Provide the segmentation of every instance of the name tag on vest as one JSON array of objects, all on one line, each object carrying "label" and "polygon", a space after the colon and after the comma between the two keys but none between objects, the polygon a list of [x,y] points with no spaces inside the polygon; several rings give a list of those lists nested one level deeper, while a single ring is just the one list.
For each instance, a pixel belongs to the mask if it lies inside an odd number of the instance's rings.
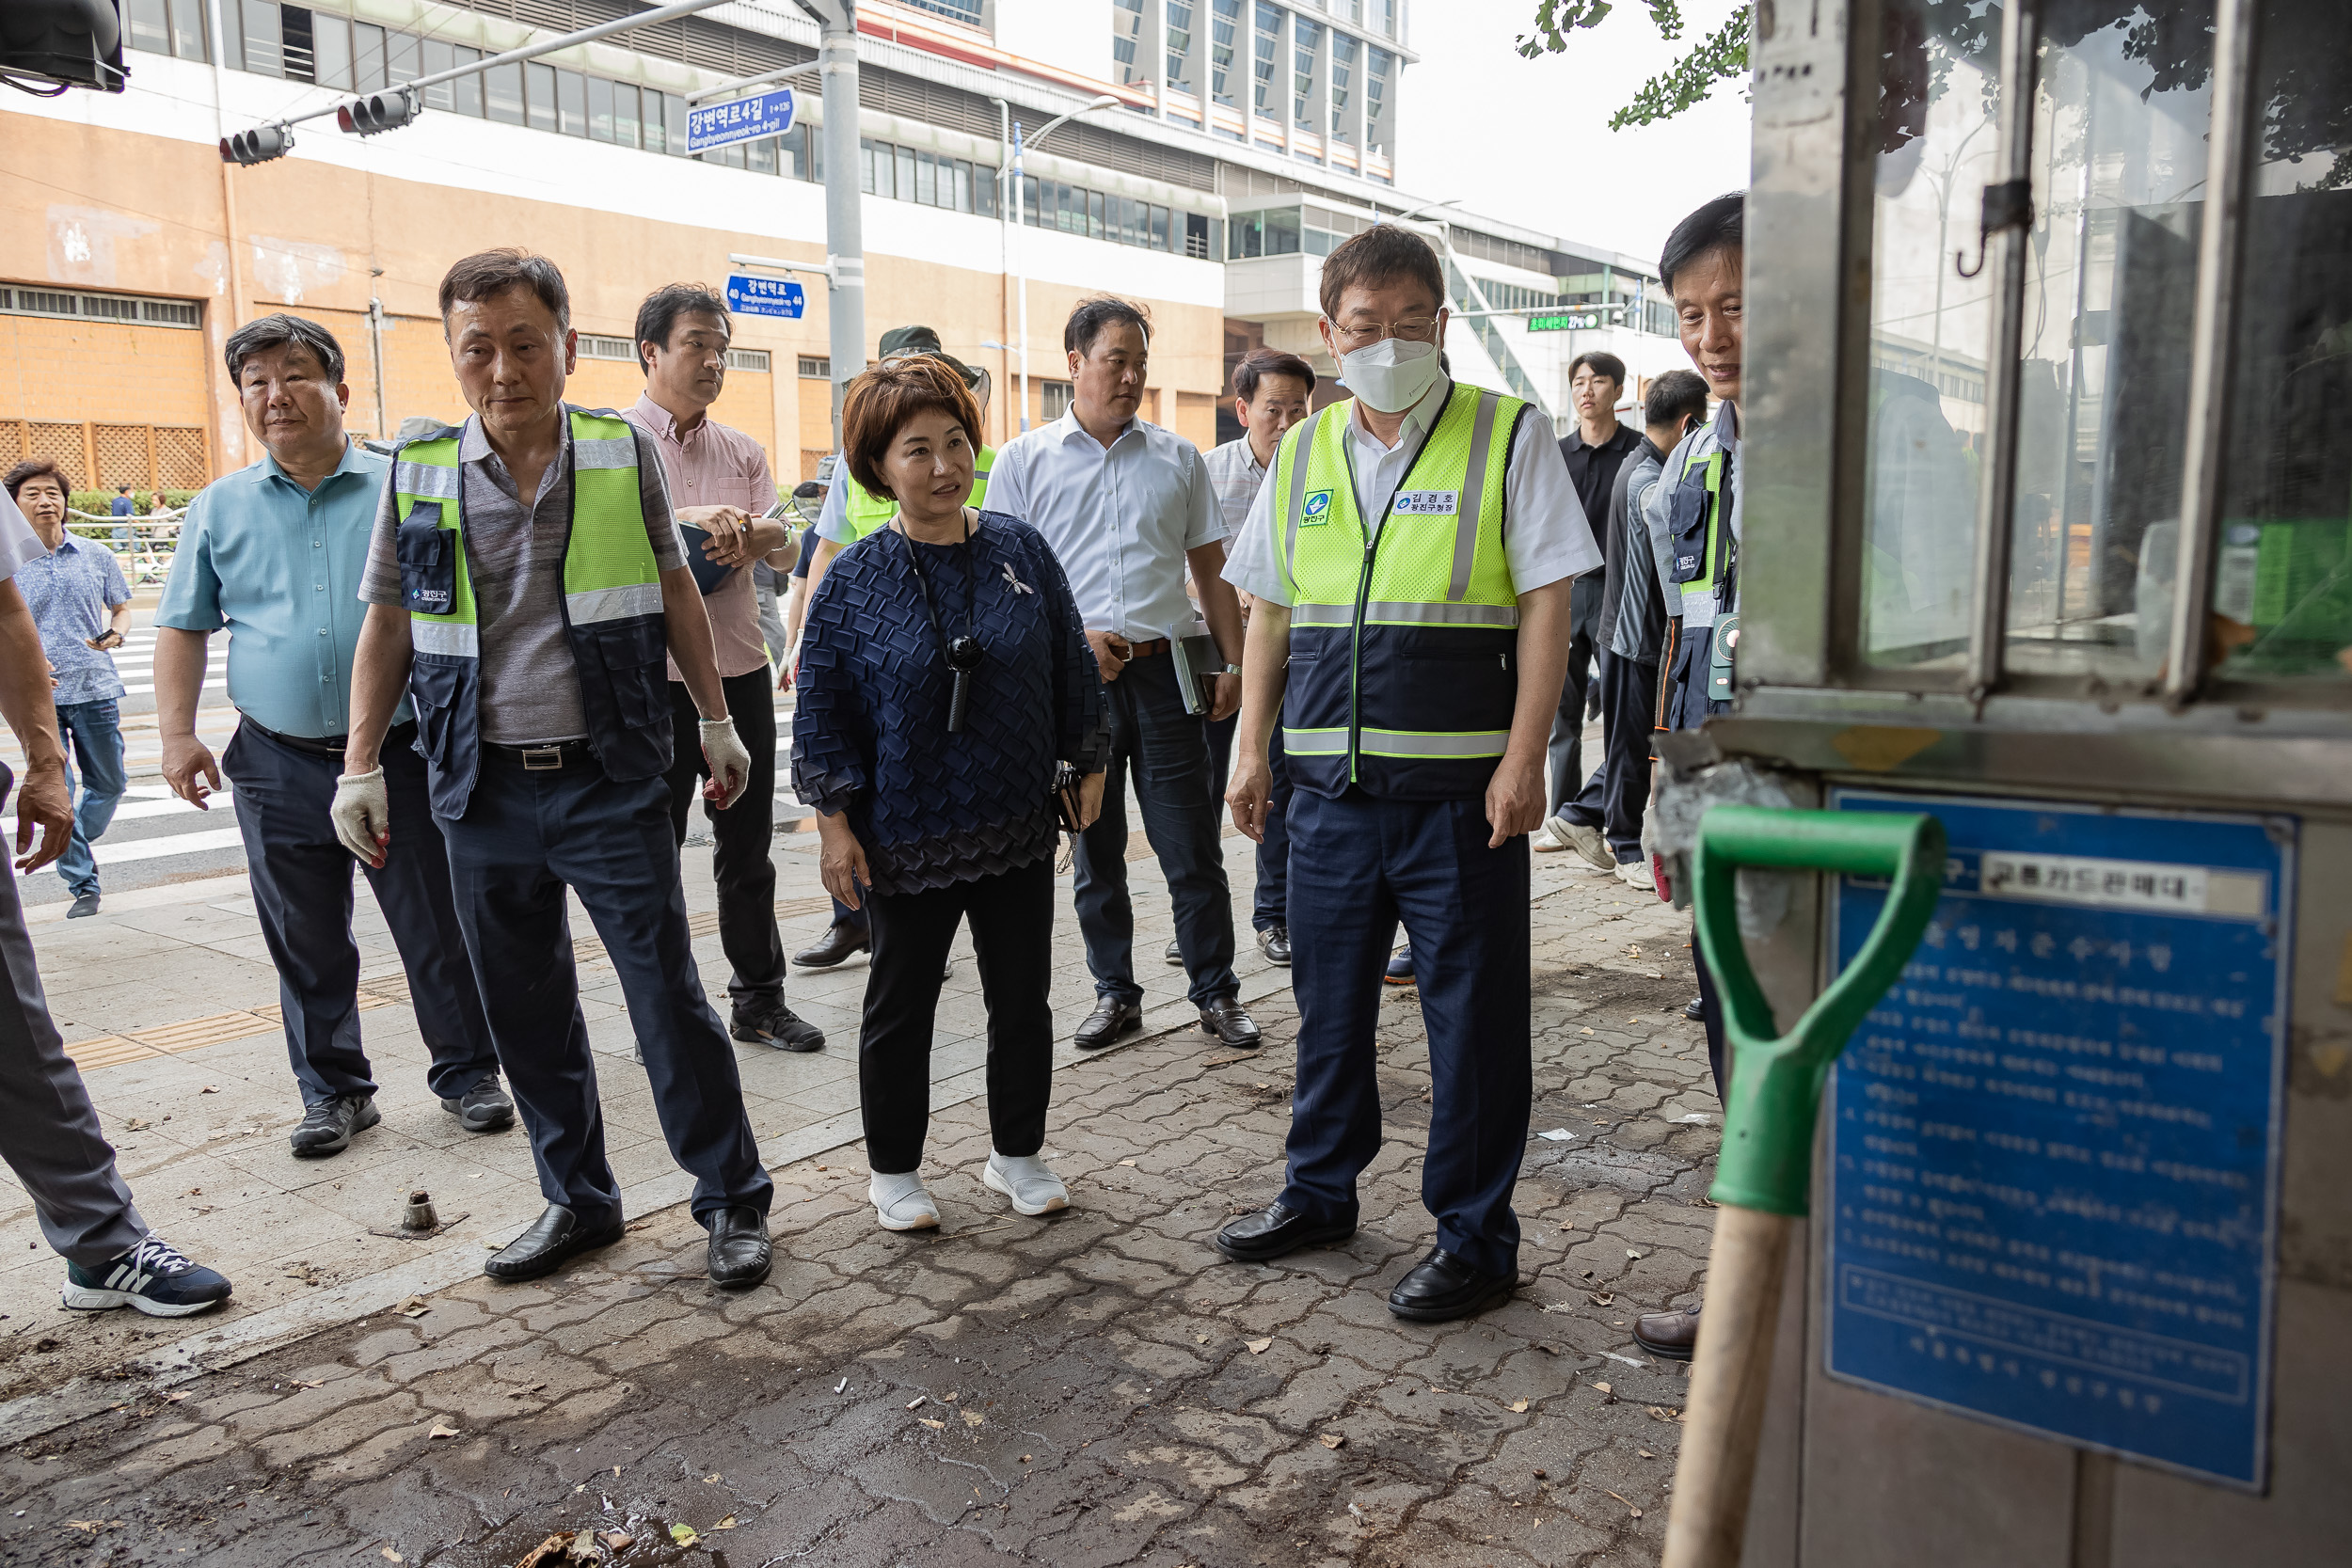
[{"label": "name tag on vest", "polygon": [[1403,515],[1452,516],[1457,513],[1459,492],[1454,490],[1398,491],[1392,505],[1392,515]]}]

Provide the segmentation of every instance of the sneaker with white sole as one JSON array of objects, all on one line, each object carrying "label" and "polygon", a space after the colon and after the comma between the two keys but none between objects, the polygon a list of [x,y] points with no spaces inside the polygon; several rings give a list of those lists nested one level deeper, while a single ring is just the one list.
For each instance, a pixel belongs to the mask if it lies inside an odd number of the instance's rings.
[{"label": "sneaker with white sole", "polygon": [[1630,887],[1640,891],[1656,893],[1655,876],[1648,861],[1645,860],[1620,863],[1616,868],[1616,878]]},{"label": "sneaker with white sole", "polygon": [[1565,834],[1554,833],[1554,825],[1559,818],[1549,818],[1530,833],[1530,846],[1532,850],[1542,853],[1557,852],[1573,847]]},{"label": "sneaker with white sole", "polygon": [[983,1184],[1007,1196],[1017,1213],[1033,1217],[1068,1208],[1069,1193],[1060,1179],[1038,1157],[1008,1157],[993,1152],[983,1170]]},{"label": "sneaker with white sole", "polygon": [[1601,830],[1555,816],[1546,821],[1539,832],[1576,851],[1591,868],[1614,874],[1617,863],[1614,852],[1607,843]]},{"label": "sneaker with white sole", "polygon": [[895,1175],[872,1173],[869,1178],[869,1199],[875,1206],[879,1222],[885,1230],[903,1231],[938,1227],[941,1216],[935,1202],[921,1182],[919,1176],[913,1172]]},{"label": "sneaker with white sole", "polygon": [[183,1317],[213,1308],[231,1294],[231,1284],[216,1271],[195,1263],[173,1246],[151,1233],[131,1249],[102,1264],[87,1267],[71,1261],[61,1294],[64,1307],[77,1310],[103,1310],[128,1305],[147,1316]]}]

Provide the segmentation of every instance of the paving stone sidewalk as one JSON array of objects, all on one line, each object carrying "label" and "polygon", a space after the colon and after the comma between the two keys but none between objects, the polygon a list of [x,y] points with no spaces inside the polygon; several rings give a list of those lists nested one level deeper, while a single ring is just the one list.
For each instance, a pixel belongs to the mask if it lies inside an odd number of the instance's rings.
[{"label": "paving stone sidewalk", "polygon": [[1258,1267],[1223,1263],[1205,1238],[1279,1191],[1296,1024],[1286,992],[1260,1004],[1269,1043],[1254,1056],[1217,1051],[1189,1028],[1144,1038],[1061,1071],[1048,1148],[1075,1205],[1044,1220],[1016,1219],[976,1178],[989,1148],[982,1104],[970,1100],[937,1115],[925,1168],[947,1217],[942,1233],[895,1236],[874,1227],[855,1144],[780,1168],[773,1279],[740,1297],[714,1293],[702,1275],[702,1233],[680,1209],[639,1219],[625,1243],[553,1280],[502,1289],[478,1279],[209,1370],[117,1370],[115,1406],[24,1438],[0,1453],[0,1562],[36,1564],[556,1563],[1197,1565],[1646,1563],[1658,1560],[1686,1377],[1637,1354],[1630,1321],[1695,1289],[1710,1228],[1702,1196],[1720,1134],[1699,1031],[1678,1013],[1692,986],[1681,916],[1547,856],[1538,865],[1535,1130],[1520,1183],[1523,1286],[1511,1303],[1470,1323],[1430,1328],[1391,1320],[1384,1292],[1431,1243],[1418,1192],[1429,1080],[1415,993],[1388,993],[1378,1070],[1391,1141],[1366,1177],[1360,1231],[1347,1245]]}]

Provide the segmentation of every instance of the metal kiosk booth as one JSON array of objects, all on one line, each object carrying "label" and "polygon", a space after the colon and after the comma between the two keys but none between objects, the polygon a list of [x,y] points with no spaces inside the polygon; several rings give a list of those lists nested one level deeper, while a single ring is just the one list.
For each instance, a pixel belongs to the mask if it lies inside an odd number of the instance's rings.
[{"label": "metal kiosk booth", "polygon": [[[1826,1568],[2095,1568],[2352,1562],[2352,27],[2339,0],[1758,0],[1752,49],[1756,141],[1747,223],[1740,620],[1734,711],[1666,743],[1681,789],[1726,776],[1771,780],[1796,805],[1846,814],[1929,813],[1942,825],[1942,886],[1916,948],[1821,1083],[1808,1211],[1788,1255],[1739,1561]],[[1784,1025],[1856,958],[1891,884],[1850,870],[1742,899],[1749,961]]]}]

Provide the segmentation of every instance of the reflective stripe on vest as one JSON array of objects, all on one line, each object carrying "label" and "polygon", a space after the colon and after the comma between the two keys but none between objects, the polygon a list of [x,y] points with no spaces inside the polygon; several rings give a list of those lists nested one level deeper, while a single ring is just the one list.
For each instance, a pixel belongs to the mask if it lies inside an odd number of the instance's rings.
[{"label": "reflective stripe on vest", "polygon": [[[847,478],[846,467],[841,471],[850,486],[845,505],[845,517],[851,533],[851,543],[864,538],[884,526],[898,514],[896,500],[873,495],[852,478]],[[994,454],[993,449],[982,446],[977,454],[974,484],[965,504],[983,510]]]},{"label": "reflective stripe on vest", "polygon": [[1377,519],[1362,517],[1348,451],[1353,410],[1344,404],[1319,410],[1286,434],[1275,459],[1274,547],[1292,595],[1292,650],[1283,739],[1308,787],[1333,794],[1351,784],[1401,798],[1452,799],[1480,795],[1505,745],[1517,689],[1513,666],[1519,616],[1502,539],[1508,451],[1525,403],[1456,384],[1409,462],[1394,495]]}]

